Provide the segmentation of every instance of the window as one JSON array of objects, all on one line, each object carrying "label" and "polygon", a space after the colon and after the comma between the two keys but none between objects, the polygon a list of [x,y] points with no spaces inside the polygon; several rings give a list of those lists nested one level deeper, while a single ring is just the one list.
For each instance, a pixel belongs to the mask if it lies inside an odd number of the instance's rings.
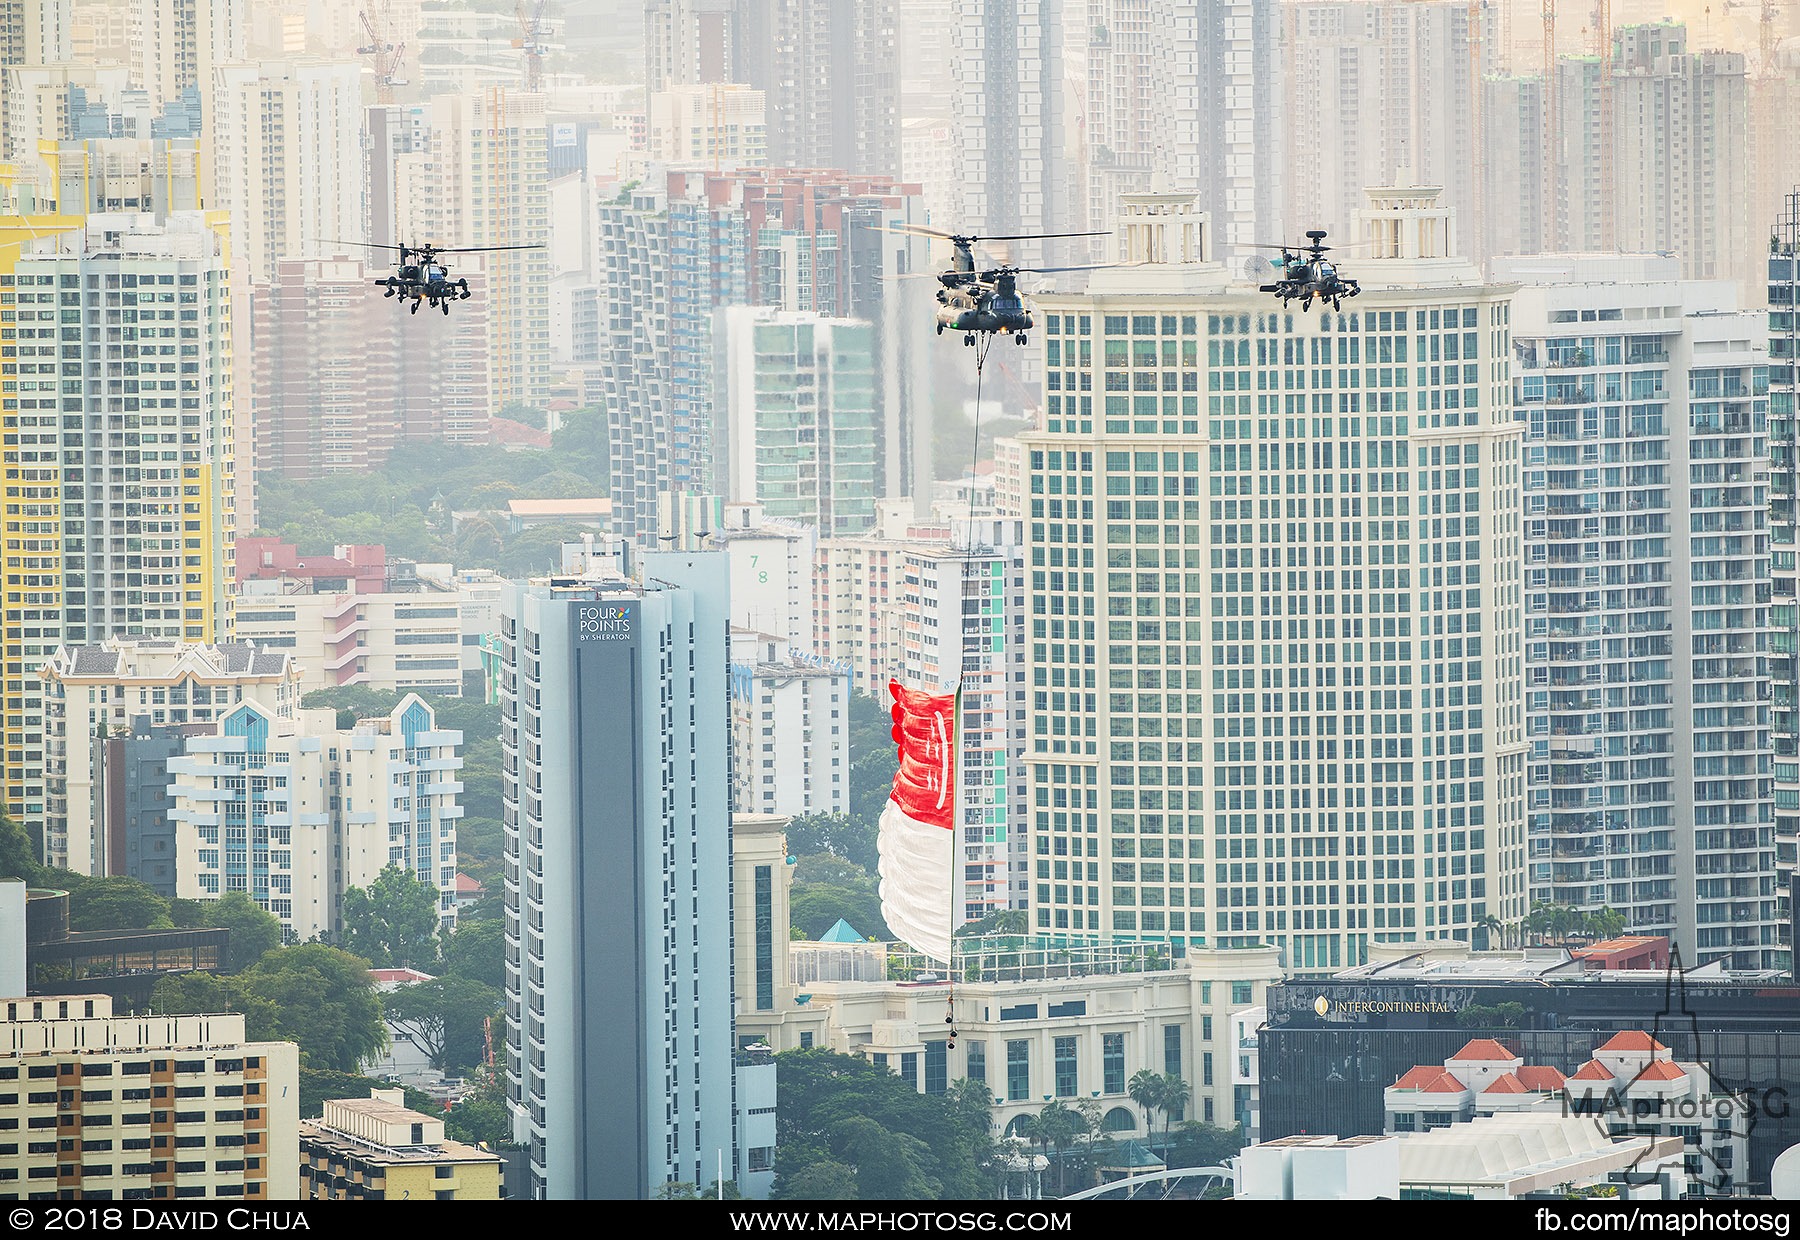
[{"label": "window", "polygon": [[1107,1094],[1123,1094],[1126,1088],[1123,1033],[1103,1033],[1103,1082],[1102,1093]]},{"label": "window", "polygon": [[1164,1030],[1164,1074],[1181,1076],[1182,1058],[1182,1031],[1180,1025],[1165,1025]]},{"label": "window", "polygon": [[800,1035],[800,1049],[808,1049],[814,1046],[814,1036],[812,1031],[802,1031]]},{"label": "window", "polygon": [[1008,1040],[1007,1045],[1007,1097],[1009,1101],[1028,1101],[1030,1096],[1029,1064],[1031,1043],[1027,1040]]},{"label": "window", "polygon": [[971,1041],[966,1044],[965,1078],[985,1084],[987,1080],[987,1074],[985,1056],[985,1043],[981,1041]]},{"label": "window", "polygon": [[1233,1005],[1247,1006],[1253,1003],[1253,990],[1251,982],[1239,982],[1233,981],[1231,1000]]},{"label": "window", "polygon": [[1073,1036],[1060,1036],[1053,1039],[1055,1091],[1057,1097],[1074,1097],[1078,1091],[1077,1080],[1077,1038]]},{"label": "window", "polygon": [[924,1091],[929,1096],[943,1096],[947,1091],[948,1080],[947,1045],[946,1041],[932,1041],[925,1044],[925,1068]]}]

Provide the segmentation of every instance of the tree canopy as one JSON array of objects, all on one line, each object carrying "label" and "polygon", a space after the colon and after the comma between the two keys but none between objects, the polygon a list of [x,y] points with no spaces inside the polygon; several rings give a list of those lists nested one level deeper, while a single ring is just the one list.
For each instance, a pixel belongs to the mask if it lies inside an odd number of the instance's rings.
[{"label": "tree canopy", "polygon": [[365,888],[349,888],[342,897],[343,948],[372,962],[374,967],[432,967],[438,955],[439,890],[396,864],[390,864]]},{"label": "tree canopy", "polygon": [[231,1011],[245,1014],[247,1037],[253,1041],[288,1040],[299,1045],[303,1067],[350,1072],[388,1046],[387,1030],[367,961],[323,944],[309,943],[270,950],[244,972],[233,975],[198,973],[169,975],[158,980],[151,997],[152,1010],[170,1014]]},{"label": "tree canopy", "polygon": [[174,926],[185,928],[225,928],[229,933],[224,971],[231,973],[239,972],[253,964],[264,954],[283,943],[283,930],[280,921],[257,904],[243,891],[231,891],[216,899],[202,900],[178,899],[170,902],[170,915]]},{"label": "tree canopy", "polygon": [[84,881],[71,892],[69,910],[71,928],[77,931],[164,929],[174,927],[169,902],[140,880],[125,876],[95,876]]},{"label": "tree canopy", "polygon": [[447,977],[400,986],[386,996],[384,1006],[389,1023],[428,1056],[433,1067],[451,1076],[485,1061],[488,1020],[500,1020],[501,990],[464,977]]},{"label": "tree canopy", "polygon": [[992,1153],[991,1112],[979,1093],[960,1088],[942,1096],[922,1095],[892,1072],[861,1059],[815,1048],[787,1052],[777,1057],[782,1086],[777,1101],[776,1197],[793,1200],[826,1187],[839,1194],[850,1187],[847,1177],[832,1166],[848,1168],[854,1176],[855,1195],[862,1199],[971,1200],[989,1195],[985,1166]]}]

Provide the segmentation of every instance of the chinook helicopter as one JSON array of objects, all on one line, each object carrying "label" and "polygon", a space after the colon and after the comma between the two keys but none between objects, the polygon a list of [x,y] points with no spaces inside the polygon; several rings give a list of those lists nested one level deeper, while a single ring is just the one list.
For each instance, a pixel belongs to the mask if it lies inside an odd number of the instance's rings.
[{"label": "chinook helicopter", "polygon": [[1002,265],[981,269],[973,250],[978,243],[1106,236],[1102,233],[1025,234],[987,237],[950,233],[919,225],[893,225],[891,231],[949,241],[955,247],[950,269],[936,273],[919,273],[895,278],[936,278],[941,286],[937,292],[937,331],[941,336],[946,330],[964,333],[964,345],[975,346],[978,335],[1010,335],[1020,347],[1026,345],[1034,322],[1029,303],[1018,287],[1018,277],[1025,273],[1044,274],[1097,269],[1097,266],[1033,267]]}]

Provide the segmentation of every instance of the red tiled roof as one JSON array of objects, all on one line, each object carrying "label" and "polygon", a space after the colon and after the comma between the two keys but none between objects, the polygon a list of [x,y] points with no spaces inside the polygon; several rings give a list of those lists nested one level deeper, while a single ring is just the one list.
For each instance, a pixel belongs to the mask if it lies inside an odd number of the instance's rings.
[{"label": "red tiled roof", "polygon": [[1467,1091],[1467,1086],[1448,1072],[1442,1072],[1438,1077],[1421,1087],[1420,1092],[1429,1093],[1458,1093]]},{"label": "red tiled roof", "polygon": [[1487,1094],[1521,1094],[1530,1092],[1513,1073],[1509,1072],[1497,1077],[1482,1093]]},{"label": "red tiled roof", "polygon": [[1610,1081],[1614,1079],[1610,1070],[1596,1060],[1590,1060],[1568,1079],[1573,1080],[1599,1080]]},{"label": "red tiled roof", "polygon": [[1565,1081],[1563,1074],[1556,1068],[1544,1065],[1526,1065],[1516,1070],[1517,1078],[1530,1090],[1547,1091],[1560,1089]]},{"label": "red tiled roof", "polygon": [[454,877],[454,888],[457,894],[465,894],[484,893],[485,889],[479,882],[466,874],[459,872]]},{"label": "red tiled roof", "polygon": [[1670,1061],[1658,1060],[1650,1063],[1635,1079],[1639,1080],[1666,1081],[1685,1079],[1687,1075],[1685,1071]]},{"label": "red tiled roof", "polygon": [[1418,1065],[1408,1070],[1391,1088],[1404,1089],[1419,1089],[1443,1073],[1442,1065]]},{"label": "red tiled roof", "polygon": [[1600,1051],[1659,1051],[1668,1049],[1646,1032],[1639,1030],[1627,1030],[1617,1034],[1599,1048]]},{"label": "red tiled roof", "polygon": [[1447,1062],[1470,1061],[1490,1062],[1495,1061],[1510,1061],[1520,1058],[1493,1039],[1476,1039],[1470,1041],[1449,1058]]}]

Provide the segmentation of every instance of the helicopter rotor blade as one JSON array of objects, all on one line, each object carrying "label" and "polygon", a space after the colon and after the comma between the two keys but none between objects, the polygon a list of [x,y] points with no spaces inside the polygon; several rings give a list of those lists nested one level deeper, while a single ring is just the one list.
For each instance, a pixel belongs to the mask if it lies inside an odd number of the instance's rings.
[{"label": "helicopter rotor blade", "polygon": [[1002,236],[986,236],[974,238],[979,241],[1002,241],[1052,239],[1107,236],[1112,234],[1101,232],[1074,232],[1070,233],[1042,234],[1022,234]]},{"label": "helicopter rotor blade", "polygon": [[457,253],[472,253],[517,250],[530,250],[547,248],[541,244],[523,244],[517,245],[474,247],[453,247],[449,248],[427,247],[440,254]]},{"label": "helicopter rotor blade", "polygon": [[958,239],[957,235],[940,230],[921,225],[901,224],[891,224],[883,231],[924,236],[953,241]]},{"label": "helicopter rotor blade", "polygon": [[355,242],[333,239],[321,239],[317,244],[326,245],[342,245],[391,250],[405,250],[415,248],[406,246],[389,244]]}]

